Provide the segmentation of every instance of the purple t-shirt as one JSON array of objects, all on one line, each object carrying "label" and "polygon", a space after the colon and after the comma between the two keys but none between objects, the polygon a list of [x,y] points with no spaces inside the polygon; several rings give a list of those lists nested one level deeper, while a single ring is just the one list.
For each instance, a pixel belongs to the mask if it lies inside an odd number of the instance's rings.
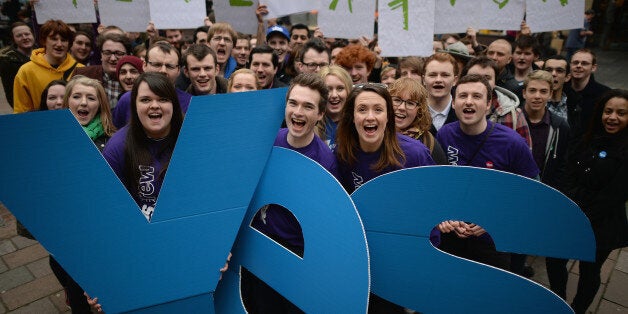
[{"label": "purple t-shirt", "polygon": [[428,148],[420,141],[401,134],[397,133],[397,138],[400,146],[405,156],[405,163],[400,167],[389,167],[381,171],[374,171],[371,167],[376,164],[380,156],[380,151],[369,153],[364,152],[359,148],[356,154],[357,162],[351,167],[345,165],[339,164],[339,179],[346,191],[350,193],[372,179],[383,174],[404,168],[421,167],[419,166],[435,165]]},{"label": "purple t-shirt", "polygon": [[141,211],[149,222],[152,217],[164,176],[162,172],[163,163],[170,159],[171,153],[160,157],[157,155],[162,147],[163,141],[149,139],[149,150],[152,156],[150,164],[144,165],[140,165],[139,169],[141,173],[137,191],[131,191],[129,179],[124,173],[125,165],[125,149],[128,130],[128,126],[125,126],[115,133],[107,143],[103,152],[104,157],[117,176],[127,189],[139,207]]},{"label": "purple t-shirt", "polygon": [[[129,122],[131,115],[130,109],[131,93],[130,91],[123,94],[118,101],[117,105],[112,111],[112,117],[113,123],[118,130],[125,126]],[[176,89],[176,91],[183,115],[187,112],[192,96],[188,93],[182,90]]]},{"label": "purple t-shirt", "polygon": [[[304,243],[301,227],[297,219],[293,216],[291,212],[283,207],[275,204],[271,204],[262,208],[256,215],[252,223],[253,227],[278,242],[298,251],[302,251]],[[287,141],[288,128],[282,128],[279,131],[274,144],[276,146],[290,149],[300,153],[317,162],[335,176],[337,175],[337,169],[335,157],[327,145],[316,135],[311,143],[304,147],[298,148],[292,147]]]},{"label": "purple t-shirt", "polygon": [[[467,135],[461,130],[459,121],[444,125],[437,135],[437,139],[445,150],[450,164],[453,165],[470,166],[482,168],[487,168],[504,171],[524,176],[530,178],[535,178],[539,174],[539,170],[535,162],[529,147],[524,139],[517,133],[510,128],[489,121],[486,130],[480,134],[476,135]],[[483,145],[480,143],[486,139]],[[490,132],[489,137],[485,136]]]}]

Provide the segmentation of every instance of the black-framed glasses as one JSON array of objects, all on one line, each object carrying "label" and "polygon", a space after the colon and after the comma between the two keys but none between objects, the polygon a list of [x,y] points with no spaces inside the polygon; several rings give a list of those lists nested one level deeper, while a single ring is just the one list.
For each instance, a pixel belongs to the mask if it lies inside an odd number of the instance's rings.
[{"label": "black-framed glasses", "polygon": [[123,51],[119,51],[103,50],[101,53],[102,55],[106,57],[110,57],[110,56],[114,55],[118,58],[124,57],[127,53]]},{"label": "black-framed glasses", "polygon": [[307,68],[307,69],[311,71],[316,70],[318,67],[322,68],[329,65],[329,63],[323,62],[321,63],[312,62],[308,63],[303,63]]},{"label": "black-framed glasses", "polygon": [[156,68],[160,69],[165,66],[167,70],[174,70],[178,68],[180,66],[177,64],[172,64],[156,62],[147,61],[147,64],[154,68]]},{"label": "black-framed glasses", "polygon": [[415,101],[409,100],[405,100],[399,97],[392,97],[393,105],[393,106],[398,107],[402,105],[403,104],[405,104],[406,108],[406,109],[411,110],[417,108],[419,105],[419,103]]}]

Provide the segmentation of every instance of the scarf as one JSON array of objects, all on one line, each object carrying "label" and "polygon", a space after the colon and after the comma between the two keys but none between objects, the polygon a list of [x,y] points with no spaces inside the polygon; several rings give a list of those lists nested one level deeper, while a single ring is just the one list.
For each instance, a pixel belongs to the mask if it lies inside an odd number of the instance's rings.
[{"label": "scarf", "polygon": [[417,127],[410,127],[410,128],[403,130],[399,133],[403,133],[402,134],[418,140],[421,136],[424,133]]},{"label": "scarf", "polygon": [[87,126],[83,126],[83,128],[90,138],[90,139],[95,140],[100,137],[104,134],[104,130],[101,121],[100,115],[98,113]]}]

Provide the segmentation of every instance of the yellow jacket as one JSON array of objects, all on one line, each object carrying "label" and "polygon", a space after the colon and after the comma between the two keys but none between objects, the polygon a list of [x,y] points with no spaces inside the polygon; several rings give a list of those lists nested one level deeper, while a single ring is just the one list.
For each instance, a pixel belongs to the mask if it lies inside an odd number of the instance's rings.
[{"label": "yellow jacket", "polygon": [[[56,68],[52,67],[46,60],[44,56],[45,52],[45,48],[40,48],[32,51],[30,61],[21,66],[15,78],[13,87],[14,101],[14,113],[18,113],[36,110],[39,110],[41,94],[49,82],[59,79],[63,79],[64,72],[70,69],[77,61],[68,53],[66,58],[63,63]],[[82,67],[83,65],[79,63],[75,67]],[[72,76],[69,72],[68,78]]]}]

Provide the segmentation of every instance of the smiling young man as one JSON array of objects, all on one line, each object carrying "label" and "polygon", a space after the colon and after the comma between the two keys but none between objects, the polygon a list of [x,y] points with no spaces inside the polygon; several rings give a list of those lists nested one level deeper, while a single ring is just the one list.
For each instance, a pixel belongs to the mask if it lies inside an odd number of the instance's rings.
[{"label": "smiling young man", "polygon": [[[532,178],[537,177],[539,172],[529,148],[525,140],[510,128],[487,120],[486,116],[491,110],[491,86],[483,76],[477,75],[467,75],[459,80],[456,89],[453,106],[459,121],[443,126],[438,132],[437,139],[447,153],[448,160],[451,165],[470,166],[504,171]],[[496,251],[493,241],[482,227],[474,224],[461,221],[445,221],[436,226],[441,233],[441,244],[439,248],[450,253],[510,271],[510,254]]]},{"label": "smiling young man", "polygon": [[302,59],[296,62],[295,66],[299,73],[318,73],[320,69],[330,64],[330,56],[326,46],[324,42],[318,38],[314,38],[301,45],[300,54],[301,58]]},{"label": "smiling young man", "polygon": [[292,51],[297,47],[302,47],[307,41],[311,39],[310,31],[307,25],[299,23],[300,24],[295,24],[291,27],[290,32],[290,41],[289,45]]},{"label": "smiling young man", "polygon": [[235,45],[232,51],[232,55],[235,59],[237,63],[236,69],[246,68],[247,62],[248,61],[251,49],[251,45],[248,36],[243,34],[238,34],[238,38],[236,40]]},{"label": "smiling young man", "polygon": [[341,66],[350,74],[353,84],[363,84],[368,82],[368,79],[375,65],[377,59],[375,53],[371,51],[367,48],[359,44],[352,44],[345,47],[336,55],[335,64]]},{"label": "smiling young man", "polygon": [[266,41],[267,45],[273,48],[275,53],[278,57],[278,62],[276,76],[278,79],[286,84],[290,83],[291,78],[286,69],[293,64],[290,61],[290,35],[287,29],[280,25],[275,25],[268,28],[266,32]]},{"label": "smiling young man", "polygon": [[0,50],[0,75],[8,103],[13,108],[13,83],[16,75],[20,67],[29,61],[31,53],[34,47],[35,41],[33,33],[31,29],[26,23],[20,22],[16,22],[11,25],[12,44]]},{"label": "smiling young man", "polygon": [[[337,171],[335,157],[325,142],[315,135],[316,124],[323,118],[328,95],[328,91],[325,83],[319,75],[311,73],[304,73],[298,75],[293,79],[286,96],[285,119],[288,127],[280,129],[275,141],[274,146],[290,149],[304,155],[317,162],[335,176]],[[298,255],[303,257],[304,249],[304,240],[299,222],[290,211],[279,205],[272,204],[263,207],[256,215],[252,221],[251,226]],[[243,285],[250,288],[243,291],[243,297],[247,308],[250,312],[261,313],[302,313],[299,309],[259,279],[247,271],[243,271],[242,275]]]},{"label": "smiling young man", "polygon": [[49,20],[40,27],[39,43],[42,48],[34,49],[30,57],[30,61],[21,66],[16,74],[13,86],[14,104],[14,113],[18,113],[30,111],[39,110],[40,106],[41,95],[47,84],[53,80],[69,78],[76,67],[82,67],[83,65],[79,63],[73,58],[69,52],[69,44],[73,39],[73,32],[69,26],[60,20]]},{"label": "smiling young man", "polygon": [[491,110],[487,117],[491,121],[504,125],[514,130],[521,135],[532,149],[532,141],[529,128],[522,110],[519,107],[519,100],[515,94],[501,87],[495,85],[496,81],[497,66],[495,62],[489,58],[484,56],[480,56],[470,60],[462,72],[463,76],[470,74],[475,74],[483,76],[489,83],[493,90],[491,104]]},{"label": "smiling young man", "polygon": [[604,92],[609,91],[609,87],[598,82],[594,79],[593,74],[597,69],[596,55],[591,50],[584,48],[575,52],[570,61],[571,77],[569,87],[581,100],[581,107],[582,109],[580,117],[579,126],[570,125],[572,129],[577,128],[574,132],[586,129],[589,125],[595,105]]},{"label": "smiling young man", "polygon": [[533,141],[533,155],[536,163],[540,170],[540,177],[541,181],[555,188],[560,188],[559,181],[561,179],[565,161],[567,144],[569,137],[569,127],[566,120],[546,109],[547,102],[551,99],[553,83],[553,77],[548,71],[538,70],[529,74],[524,81],[524,85],[523,96],[525,100],[524,111],[530,128]]},{"label": "smiling young man", "polygon": [[425,63],[424,73],[422,79],[424,85],[428,92],[428,107],[432,120],[432,126],[431,133],[436,134],[443,125],[454,121],[457,119],[452,107],[452,97],[451,92],[457,81],[458,65],[456,61],[450,54],[444,53],[436,53],[428,58]]},{"label": "smiling young man", "polygon": [[183,55],[184,70],[184,74],[190,79],[191,83],[186,91],[194,96],[227,93],[227,80],[217,75],[219,70],[219,66],[216,60],[216,55],[214,51],[206,45],[202,44],[192,44]]},{"label": "smiling young man", "polygon": [[514,79],[517,83],[517,86],[509,89],[518,96],[521,105],[524,101],[522,95],[523,85],[523,81],[528,74],[533,71],[539,69],[534,62],[539,58],[540,54],[539,45],[535,37],[527,35],[522,35],[515,41],[511,64],[509,65],[512,71]]},{"label": "smiling young man", "polygon": [[98,38],[98,47],[101,53],[101,65],[96,65],[80,68],[75,71],[73,75],[82,75],[97,80],[101,82],[106,92],[112,109],[116,107],[119,97],[124,92],[120,84],[116,75],[116,67],[119,59],[129,54],[131,50],[131,43],[127,36],[114,32],[110,32],[102,35]]},{"label": "smiling young man", "polygon": [[257,81],[258,89],[265,89],[286,87],[286,84],[280,81],[276,76],[279,64],[278,57],[274,51],[274,49],[266,45],[260,45],[262,46],[257,46],[251,50],[249,57],[249,69],[255,72]]},{"label": "smiling young man", "polygon": [[[551,98],[555,76],[546,71],[538,70],[529,74],[524,81],[523,96],[525,100],[524,109],[533,141],[532,155],[540,171],[540,181],[558,190],[562,190],[568,146],[570,135],[570,130],[566,120],[546,108],[546,104]],[[548,276],[553,287],[557,286],[556,281],[560,273],[560,260],[547,257],[546,262]]]}]

